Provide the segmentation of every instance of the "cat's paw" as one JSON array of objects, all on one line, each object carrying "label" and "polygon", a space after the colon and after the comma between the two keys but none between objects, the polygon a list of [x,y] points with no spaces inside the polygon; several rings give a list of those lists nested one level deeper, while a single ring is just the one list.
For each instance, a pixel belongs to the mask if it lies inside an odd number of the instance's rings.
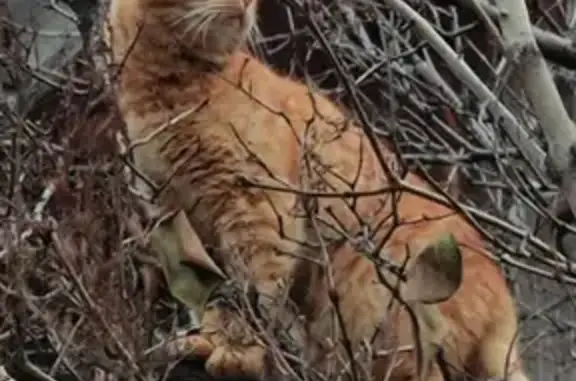
[{"label": "cat's paw", "polygon": [[240,346],[224,345],[216,347],[206,362],[205,366],[208,373],[215,377],[231,376],[238,377],[248,377],[258,380],[264,379],[265,358],[266,354],[264,348],[258,345]]},{"label": "cat's paw", "polygon": [[258,380],[262,379],[264,375],[266,362],[266,350],[257,340],[248,323],[236,312],[223,308],[214,306],[206,309],[202,321],[202,327],[199,333],[186,337],[185,352],[189,355],[206,359],[206,372],[215,377],[230,376],[241,377],[248,377]]}]

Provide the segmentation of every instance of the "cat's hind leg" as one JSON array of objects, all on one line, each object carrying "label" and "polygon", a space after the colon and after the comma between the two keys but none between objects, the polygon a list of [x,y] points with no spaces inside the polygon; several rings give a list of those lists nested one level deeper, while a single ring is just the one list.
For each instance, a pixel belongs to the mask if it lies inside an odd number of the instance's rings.
[{"label": "cat's hind leg", "polygon": [[481,375],[495,380],[518,381],[530,381],[523,368],[522,360],[520,358],[516,334],[517,326],[515,314],[503,314],[501,320],[494,323],[489,331],[481,340],[476,361],[476,367]]}]

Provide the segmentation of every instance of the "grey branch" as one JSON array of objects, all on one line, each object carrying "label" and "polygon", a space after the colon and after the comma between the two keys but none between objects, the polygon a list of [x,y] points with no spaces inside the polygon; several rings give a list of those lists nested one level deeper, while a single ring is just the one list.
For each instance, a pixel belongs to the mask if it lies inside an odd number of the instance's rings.
[{"label": "grey branch", "polygon": [[[576,68],[576,44],[569,38],[563,37],[548,31],[542,29],[536,26],[530,25],[533,35],[540,50],[547,59],[553,61],[558,64],[570,68]],[[505,17],[507,13],[504,9],[498,8],[485,0],[450,0],[454,3],[464,8],[468,8],[477,11],[477,5],[489,16],[496,21],[501,17]]]},{"label": "grey branch", "polygon": [[523,87],[538,119],[548,142],[550,158],[555,168],[562,177],[562,189],[572,211],[576,213],[576,172],[573,164],[574,160],[573,149],[576,142],[576,129],[565,108],[550,71],[537,45],[529,17],[528,11],[523,0],[499,0],[497,3],[502,12],[500,12],[500,23],[505,45],[505,53],[518,68],[518,74],[521,78]]}]

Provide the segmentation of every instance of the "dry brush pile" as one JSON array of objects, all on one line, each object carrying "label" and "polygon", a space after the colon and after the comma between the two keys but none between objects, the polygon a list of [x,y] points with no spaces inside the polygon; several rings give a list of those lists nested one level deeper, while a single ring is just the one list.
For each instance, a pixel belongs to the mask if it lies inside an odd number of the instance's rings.
[{"label": "dry brush pile", "polygon": [[[536,379],[569,380],[576,375],[572,338],[576,330],[576,306],[572,292],[576,284],[573,212],[576,202],[574,167],[576,128],[569,118],[576,113],[575,83],[576,47],[571,36],[576,27],[576,6],[558,1],[528,1],[500,0],[492,4],[483,0],[424,1],[412,0],[356,0],[347,2],[280,0],[263,3],[255,53],[279,69],[321,88],[353,110],[359,120],[393,142],[406,166],[425,175],[443,196],[438,200],[452,205],[480,228],[509,276],[525,322],[521,331],[528,365]],[[142,216],[137,195],[126,181],[125,172],[131,170],[129,159],[118,152],[116,137],[124,129],[110,96],[109,75],[104,75],[99,35],[87,27],[100,21],[99,5],[81,7],[78,0],[64,12],[58,0],[49,4],[78,22],[84,47],[54,70],[32,64],[35,28],[15,22],[7,11],[2,14],[0,59],[3,85],[0,102],[0,359],[15,378],[40,380],[137,379],[163,379],[175,363],[167,357],[154,354],[163,341],[191,325],[185,309],[168,296],[158,271],[159,265],[146,242],[149,224]],[[200,374],[187,375],[191,379],[200,379]]]}]

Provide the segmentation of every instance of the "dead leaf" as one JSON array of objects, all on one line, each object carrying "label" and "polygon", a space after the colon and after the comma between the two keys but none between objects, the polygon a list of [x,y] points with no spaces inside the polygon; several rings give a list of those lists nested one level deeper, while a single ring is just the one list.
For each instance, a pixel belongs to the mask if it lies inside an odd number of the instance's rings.
[{"label": "dead leaf", "polygon": [[413,263],[408,270],[406,283],[402,286],[402,297],[407,302],[419,302],[429,304],[442,302],[450,298],[458,289],[462,281],[463,270],[462,257],[457,241],[452,234],[446,234],[438,239],[435,243],[430,244],[423,249],[417,256]]},{"label": "dead leaf", "polygon": [[150,234],[150,244],[159,257],[171,294],[178,299],[197,314],[200,320],[204,312],[204,307],[210,294],[225,278],[224,274],[216,265],[208,255],[195,231],[191,226],[184,212],[180,212],[173,217],[162,221]]}]

